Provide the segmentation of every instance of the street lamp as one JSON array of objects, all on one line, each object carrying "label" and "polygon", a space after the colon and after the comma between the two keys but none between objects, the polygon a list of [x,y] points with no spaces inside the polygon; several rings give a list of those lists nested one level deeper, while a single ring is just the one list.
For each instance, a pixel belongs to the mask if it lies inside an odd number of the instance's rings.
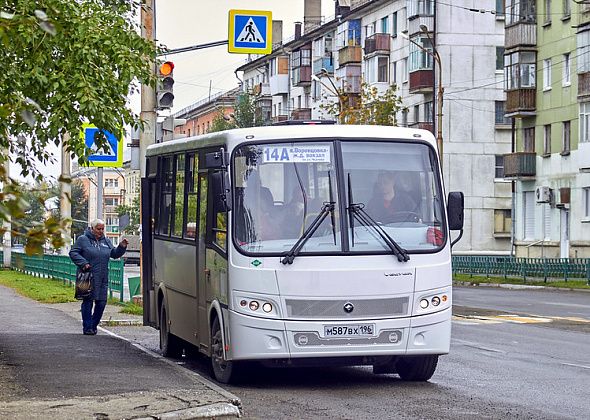
[{"label": "street lamp", "polygon": [[322,82],[322,80],[314,74],[311,75],[311,79],[319,83],[329,91],[338,97],[338,119],[341,124],[341,114],[343,110],[343,102],[341,94],[329,75],[327,70],[323,67],[319,73],[326,75],[332,87],[329,86]]},{"label": "street lamp", "polygon": [[426,34],[432,46],[432,51],[425,48],[411,39],[406,32],[401,32],[400,36],[404,38],[431,56],[437,64],[439,76],[439,82],[437,86],[437,135],[436,139],[439,152],[439,161],[440,159],[441,169],[443,165],[443,148],[442,125],[442,119],[443,99],[444,89],[442,85],[442,65],[440,56],[429,33],[427,26],[422,24],[420,27],[421,31]]}]

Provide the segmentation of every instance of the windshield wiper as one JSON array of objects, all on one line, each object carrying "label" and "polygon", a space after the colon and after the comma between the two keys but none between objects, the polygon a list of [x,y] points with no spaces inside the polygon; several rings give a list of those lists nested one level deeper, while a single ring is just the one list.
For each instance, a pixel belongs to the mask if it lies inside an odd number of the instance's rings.
[{"label": "windshield wiper", "polygon": [[335,202],[325,202],[322,207],[319,213],[302,235],[281,261],[281,263],[286,264],[292,264],[295,258],[309,238],[311,238],[315,232],[319,227],[328,215],[333,213],[335,206]]},{"label": "windshield wiper", "polygon": [[410,258],[406,250],[399,245],[371,216],[364,211],[364,203],[352,203],[352,191],[350,173],[348,175],[348,190],[349,206],[347,209],[349,212],[349,217],[352,233],[352,243],[354,247],[354,220],[355,218],[366,227],[370,227],[374,229],[391,250],[400,262],[407,262]]}]

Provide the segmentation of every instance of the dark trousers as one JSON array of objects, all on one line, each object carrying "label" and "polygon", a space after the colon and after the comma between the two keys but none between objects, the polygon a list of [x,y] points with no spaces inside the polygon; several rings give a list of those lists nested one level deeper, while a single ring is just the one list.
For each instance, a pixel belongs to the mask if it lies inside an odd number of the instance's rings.
[{"label": "dark trousers", "polygon": [[[82,300],[81,309],[83,325],[83,331],[88,331],[95,330],[100,322],[102,316],[107,302],[102,300],[94,300],[90,298]],[[94,303],[94,311],[92,311],[93,305]]]}]

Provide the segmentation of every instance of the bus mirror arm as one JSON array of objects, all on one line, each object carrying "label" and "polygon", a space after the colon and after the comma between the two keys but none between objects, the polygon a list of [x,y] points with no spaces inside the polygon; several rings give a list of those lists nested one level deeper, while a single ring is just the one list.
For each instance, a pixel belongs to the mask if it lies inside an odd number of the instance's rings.
[{"label": "bus mirror arm", "polygon": [[223,147],[218,150],[220,151],[211,152],[205,154],[205,167],[208,169],[223,169],[227,168],[228,156]]},{"label": "bus mirror arm", "polygon": [[456,239],[451,242],[451,248],[462,238],[463,234],[463,229],[461,229],[459,235]]}]

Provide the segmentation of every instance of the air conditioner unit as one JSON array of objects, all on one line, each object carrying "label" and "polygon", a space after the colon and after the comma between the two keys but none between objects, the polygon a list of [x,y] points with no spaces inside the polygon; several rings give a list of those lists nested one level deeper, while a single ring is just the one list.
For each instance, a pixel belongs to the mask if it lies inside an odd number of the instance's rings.
[{"label": "air conditioner unit", "polygon": [[535,193],[536,197],[536,202],[539,203],[550,203],[551,201],[552,192],[550,188],[546,186],[538,186]]}]

